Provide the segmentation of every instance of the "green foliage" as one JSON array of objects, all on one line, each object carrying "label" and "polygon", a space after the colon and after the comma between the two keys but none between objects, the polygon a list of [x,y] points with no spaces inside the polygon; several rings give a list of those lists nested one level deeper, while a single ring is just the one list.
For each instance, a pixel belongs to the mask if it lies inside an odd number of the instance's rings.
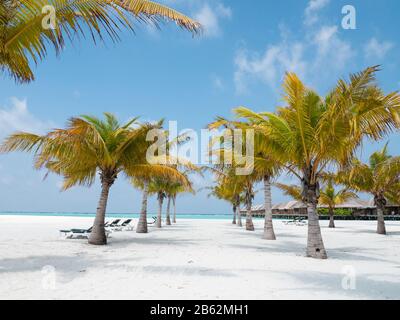
[{"label": "green foliage", "polygon": [[[352,211],[351,209],[337,208],[335,209],[334,210],[334,215],[337,216],[352,216]],[[324,216],[330,215],[329,214],[329,209],[325,208],[318,208],[318,214]]]},{"label": "green foliage", "polygon": [[[201,30],[200,24],[180,13],[166,6],[147,0],[20,0],[0,0],[0,71],[6,72],[18,82],[28,82],[33,80],[34,76],[30,63],[36,63],[46,56],[49,48],[53,48],[57,54],[61,52],[68,40],[72,42],[88,35],[95,43],[106,35],[113,41],[119,40],[119,33],[122,28],[134,29],[133,19],[142,22],[157,22],[161,19],[174,20],[179,26],[195,33]],[[43,28],[43,21],[47,21],[50,13],[42,9],[46,7],[54,7],[55,23],[51,28]]]}]

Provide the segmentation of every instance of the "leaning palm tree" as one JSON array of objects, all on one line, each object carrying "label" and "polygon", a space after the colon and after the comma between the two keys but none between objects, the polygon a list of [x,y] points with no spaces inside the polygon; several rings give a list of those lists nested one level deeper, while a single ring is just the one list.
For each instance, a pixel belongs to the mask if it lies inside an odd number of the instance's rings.
[{"label": "leaning palm tree", "polygon": [[301,180],[302,190],[302,200],[307,205],[308,223],[307,256],[326,260],[327,256],[323,241],[317,211],[317,205],[320,194],[320,187],[321,173],[330,166],[343,166],[349,163],[355,151],[366,137],[378,140],[396,128],[400,127],[400,95],[396,93],[384,94],[375,83],[375,74],[378,68],[372,67],[350,77],[350,81],[340,80],[337,85],[326,98],[322,98],[313,91],[305,86],[295,74],[291,73],[286,74],[283,87],[286,106],[279,108],[276,114],[268,112],[257,113],[245,108],[238,108],[236,112],[238,116],[253,120],[257,118],[257,124],[254,128],[266,136],[266,146],[269,152],[281,163],[285,164],[285,169]]},{"label": "leaning palm tree", "polygon": [[341,182],[358,191],[365,192],[371,194],[374,199],[374,203],[377,208],[377,214],[378,218],[377,231],[378,234],[386,234],[386,229],[384,216],[387,199],[391,199],[398,191],[398,187],[400,183],[400,157],[392,157],[388,154],[387,145],[380,151],[373,153],[369,159],[369,164],[363,164],[359,159],[354,159],[351,166],[339,173],[338,178]]},{"label": "leaning palm tree", "polygon": [[347,188],[342,189],[338,191],[335,188],[332,181],[328,181],[326,186],[321,192],[319,200],[319,204],[324,205],[328,207],[330,221],[329,224],[329,228],[335,228],[334,215],[336,206],[344,203],[349,200],[358,198],[357,194],[351,191]]},{"label": "leaning palm tree", "polygon": [[6,72],[18,82],[29,82],[35,79],[30,65],[31,61],[36,63],[45,57],[50,47],[54,48],[58,55],[65,46],[66,39],[72,41],[79,36],[89,35],[95,43],[106,35],[113,41],[119,40],[119,31],[123,28],[133,29],[133,21],[156,23],[157,27],[162,20],[170,20],[175,22],[181,27],[194,33],[199,32],[201,28],[200,24],[180,13],[164,5],[149,0],[1,0],[0,5],[0,69]]},{"label": "leaning palm tree", "polygon": [[161,122],[157,124],[139,124],[135,118],[122,126],[113,114],[105,113],[105,120],[90,116],[75,117],[68,120],[67,128],[54,130],[43,136],[21,132],[14,133],[6,139],[0,148],[1,152],[23,151],[35,153],[35,167],[39,169],[44,168],[51,172],[58,174],[64,177],[63,191],[76,185],[91,186],[95,181],[98,172],[101,184],[101,194],[92,231],[88,243],[96,245],[105,245],[107,242],[104,225],[107,203],[110,189],[119,175],[123,173],[127,176],[148,179],[156,175],[184,180],[180,173],[166,166],[149,164],[146,159],[146,153],[149,143],[146,139],[148,131],[160,126]]}]

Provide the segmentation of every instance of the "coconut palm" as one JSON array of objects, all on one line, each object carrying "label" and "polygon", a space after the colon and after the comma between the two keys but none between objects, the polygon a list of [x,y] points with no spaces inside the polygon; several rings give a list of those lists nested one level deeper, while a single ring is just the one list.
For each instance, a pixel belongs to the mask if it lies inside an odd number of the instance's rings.
[{"label": "coconut palm", "polygon": [[[259,178],[262,181],[264,190],[264,208],[265,212],[264,223],[264,229],[263,238],[267,240],[276,240],[273,224],[272,205],[272,194],[271,189],[272,181],[279,173],[283,165],[268,151],[267,146],[266,136],[259,132],[255,132],[254,145],[254,172]],[[255,125],[257,125],[257,121],[249,121],[249,128],[251,128]]]},{"label": "coconut palm", "polygon": [[349,200],[353,199],[358,198],[357,194],[351,191],[347,188],[342,189],[338,191],[335,188],[332,181],[328,181],[326,187],[321,191],[319,200],[319,204],[327,206],[328,208],[330,220],[329,224],[329,228],[335,228],[334,215],[335,210],[336,206],[344,203]]},{"label": "coconut palm", "polygon": [[192,183],[189,180],[189,184],[185,186],[184,184],[178,182],[174,183],[170,183],[167,190],[167,194],[170,199],[171,199],[173,207],[173,217],[172,221],[173,223],[177,223],[176,210],[176,200],[178,195],[181,194],[186,193],[190,193],[194,194],[195,192],[193,189]]},{"label": "coconut palm", "polygon": [[[267,240],[276,240],[273,224],[272,213],[272,204],[271,181],[278,173],[282,165],[277,159],[274,159],[265,147],[265,135],[255,132],[252,148],[254,153],[248,156],[249,160],[252,158],[250,162],[254,163],[252,170],[246,177],[239,178],[246,191],[245,196],[246,209],[247,213],[246,218],[246,229],[250,231],[254,231],[254,226],[252,220],[251,205],[254,198],[253,187],[254,183],[262,181],[264,185],[265,218],[264,227],[264,233],[263,238]],[[220,127],[224,127],[226,132],[233,136],[234,131],[239,129],[242,130],[243,138],[247,140],[247,132],[249,129],[253,133],[253,126],[257,124],[258,119],[249,119],[248,123],[236,121],[230,121],[222,117],[217,117],[217,120],[207,126],[211,129],[215,129]],[[234,161],[235,157],[235,140],[233,139],[231,147],[224,145],[223,148],[216,149],[213,153],[222,159],[228,154]],[[241,167],[240,165],[233,163],[234,166]],[[222,166],[219,167],[224,167],[224,163]],[[218,139],[216,142],[219,143]]]},{"label": "coconut palm", "polygon": [[210,197],[214,197],[220,200],[226,201],[227,202],[232,206],[233,212],[233,217],[232,224],[237,224],[237,220],[241,221],[241,220],[238,215],[238,211],[240,211],[240,194],[236,192],[235,193],[235,188],[234,184],[229,184],[222,182],[219,183],[219,184],[212,187],[207,188],[211,192],[207,195]]},{"label": "coconut palm", "polygon": [[400,181],[400,157],[391,157],[388,153],[387,145],[386,144],[382,150],[372,154],[369,159],[369,164],[363,164],[359,159],[354,159],[350,167],[339,173],[338,179],[345,184],[354,189],[361,192],[365,192],[371,194],[374,198],[374,203],[377,208],[378,223],[377,226],[377,233],[382,235],[386,234],[386,229],[384,217],[385,209],[387,203],[387,199],[394,198],[393,196],[398,192],[398,188]]},{"label": "coconut palm", "polygon": [[165,191],[167,187],[168,181],[165,179],[159,178],[155,178],[157,179],[152,179],[149,183],[149,194],[154,194],[157,196],[158,206],[158,212],[156,225],[157,229],[162,227],[162,209],[164,200],[167,196]]},{"label": "coconut palm", "polygon": [[302,192],[301,187],[300,187],[296,185],[289,185],[281,183],[274,183],[274,187],[275,186],[281,190],[285,196],[288,196],[292,198],[297,201],[302,201]]},{"label": "coconut palm", "polygon": [[73,117],[69,120],[65,129],[56,129],[43,136],[21,132],[14,133],[6,139],[0,148],[1,152],[23,151],[35,153],[35,168],[39,169],[44,168],[51,172],[61,175],[64,179],[63,190],[66,190],[76,185],[91,186],[95,181],[98,172],[101,184],[101,193],[92,232],[89,238],[89,244],[102,245],[107,243],[104,226],[108,198],[110,189],[119,175],[123,173],[127,176],[140,178],[145,180],[155,176],[168,177],[184,181],[184,177],[174,169],[166,166],[148,164],[146,157],[146,153],[149,143],[146,139],[148,131],[163,124],[139,124],[135,118],[122,126],[113,114],[105,113],[105,120],[90,116]]},{"label": "coconut palm", "polygon": [[343,166],[349,162],[357,148],[365,137],[378,140],[399,126],[400,96],[396,93],[385,94],[375,85],[375,74],[378,68],[374,67],[357,74],[351,75],[350,81],[340,80],[337,85],[327,97],[323,98],[305,86],[295,74],[291,73],[286,74],[283,87],[286,106],[278,109],[276,114],[268,112],[257,113],[245,108],[240,108],[236,110],[237,115],[258,122],[253,127],[266,136],[266,145],[268,150],[280,163],[284,163],[287,170],[301,180],[303,202],[307,205],[308,223],[307,256],[326,260],[327,256],[322,237],[317,212],[317,205],[320,194],[320,187],[321,173],[329,166]]},{"label": "coconut palm", "polygon": [[397,183],[393,185],[392,186],[385,194],[385,196],[389,202],[396,205],[400,205],[400,183]]},{"label": "coconut palm", "polygon": [[149,192],[149,179],[145,179],[133,178],[131,181],[132,185],[136,188],[142,191],[142,197],[141,208],[138,223],[136,229],[136,233],[148,233],[147,214],[147,207]]},{"label": "coconut palm", "polygon": [[[168,7],[152,1],[144,0],[1,0],[0,5],[0,69],[7,73],[18,82],[30,82],[35,78],[29,61],[36,63],[45,57],[50,47],[54,48],[57,54],[61,52],[67,39],[71,41],[87,34],[93,39],[95,43],[106,35],[113,41],[119,40],[119,31],[123,28],[133,29],[133,21],[158,23],[164,19],[173,21],[183,28],[197,34],[201,27],[198,23],[184,15]],[[55,15],[53,20],[51,16],[53,12]]]},{"label": "coconut palm", "polygon": [[[248,175],[236,175],[234,166],[232,169],[228,169],[222,183],[231,186],[231,188],[234,188],[236,196],[236,207],[240,215],[240,198],[242,193],[244,203],[246,210],[246,231],[255,231],[254,225],[252,217],[252,206],[255,194],[254,185],[259,178],[257,174],[255,173]],[[240,221],[239,226],[241,226],[241,217],[239,216]]]}]

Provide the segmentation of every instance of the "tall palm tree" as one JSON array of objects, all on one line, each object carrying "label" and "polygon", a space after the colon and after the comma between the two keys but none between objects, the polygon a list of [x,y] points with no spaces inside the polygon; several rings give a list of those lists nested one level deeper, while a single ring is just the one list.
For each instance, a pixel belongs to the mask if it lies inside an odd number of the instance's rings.
[{"label": "tall palm tree", "polygon": [[[258,132],[255,133],[254,148],[254,171],[255,173],[263,183],[264,191],[264,208],[265,212],[264,223],[264,231],[263,238],[267,240],[276,240],[273,224],[272,205],[272,196],[271,187],[272,181],[279,173],[283,165],[268,151],[267,146],[266,136]],[[257,121],[249,121],[249,128],[252,128],[252,126],[257,125]]]},{"label": "tall palm tree", "polygon": [[[179,173],[180,179],[172,179],[172,177],[155,175],[149,179],[132,179],[133,186],[142,190],[143,192],[142,208],[136,232],[139,233],[148,233],[147,222],[147,199],[150,194],[156,194],[157,196],[159,207],[156,225],[158,228],[162,228],[162,208],[164,200],[167,196],[167,191],[169,192],[169,196],[175,195],[179,192],[187,191],[192,192],[192,184],[187,175],[188,172],[201,172],[200,168],[180,157],[171,156],[169,152],[172,148],[177,147],[189,141],[186,134],[182,134],[171,140],[169,138],[169,132],[158,127],[158,132],[159,136],[164,136],[164,142],[160,145],[156,151],[157,156],[153,159],[156,164],[161,160],[161,164],[166,165],[171,170]],[[170,224],[170,219],[169,215],[170,209],[170,203],[169,201],[167,211],[167,224]]]},{"label": "tall palm tree", "polygon": [[357,148],[365,137],[379,140],[389,132],[400,126],[400,96],[396,93],[384,94],[375,83],[375,74],[378,68],[372,67],[350,77],[350,81],[340,80],[335,88],[324,99],[305,86],[295,74],[287,73],[284,82],[284,99],[286,106],[278,109],[276,114],[268,112],[257,113],[245,108],[238,108],[236,112],[238,116],[253,120],[257,118],[257,124],[253,127],[266,136],[267,149],[280,163],[284,163],[287,170],[300,179],[302,187],[302,194],[303,202],[307,205],[308,223],[307,256],[326,260],[327,256],[323,241],[317,211],[317,205],[320,194],[320,187],[321,173],[329,166],[343,166],[349,162]]},{"label": "tall palm tree", "polygon": [[[45,57],[50,47],[54,47],[56,54],[60,53],[65,45],[66,40],[76,39],[75,35],[83,36],[88,33],[95,43],[106,34],[113,41],[119,40],[119,31],[123,28],[133,29],[133,21],[146,22],[154,22],[158,25],[163,19],[174,21],[181,27],[194,33],[199,32],[201,28],[200,24],[180,13],[164,5],[149,0],[1,0],[0,5],[0,69],[6,72],[18,82],[29,82],[35,79],[29,61],[36,63]],[[51,8],[54,8],[55,21],[50,20]]]},{"label": "tall palm tree", "polygon": [[167,196],[165,191],[168,183],[169,182],[165,179],[160,178],[162,179],[157,178],[159,179],[152,179],[149,184],[149,192],[150,194],[154,194],[157,196],[158,206],[158,212],[156,225],[157,229],[162,227],[162,209],[164,200]]},{"label": "tall palm tree", "polygon": [[353,199],[358,198],[357,194],[351,191],[347,188],[342,189],[338,191],[335,188],[332,181],[328,181],[327,185],[321,192],[319,200],[319,203],[328,207],[330,220],[329,224],[329,228],[335,228],[334,215],[335,210],[336,206],[344,203],[349,200]]},{"label": "tall palm tree", "polygon": [[107,242],[104,225],[107,203],[110,189],[121,172],[130,177],[139,177],[144,180],[154,176],[169,177],[184,181],[184,177],[174,169],[161,165],[152,165],[147,162],[146,153],[149,143],[146,139],[148,131],[162,124],[139,124],[135,118],[122,126],[113,114],[105,113],[105,120],[90,116],[74,117],[69,120],[65,129],[56,129],[43,136],[21,132],[14,133],[6,139],[0,148],[1,152],[23,151],[35,153],[35,165],[37,169],[45,168],[49,171],[60,175],[64,177],[63,191],[76,185],[91,186],[95,181],[98,172],[102,188],[92,232],[89,238],[89,243],[96,245],[105,245]]},{"label": "tall palm tree", "polygon": [[301,201],[303,200],[301,187],[300,187],[296,185],[289,185],[281,183],[274,183],[274,185],[282,191],[283,191],[283,194],[292,198],[297,201]]},{"label": "tall palm tree", "polygon": [[221,182],[213,187],[209,187],[206,189],[210,190],[209,197],[212,196],[220,200],[223,200],[229,203],[232,207],[233,213],[233,217],[232,224],[237,224],[237,220],[242,221],[239,218],[238,213],[238,209],[240,212],[240,194],[236,192],[235,193],[235,188],[234,184],[230,184],[226,183],[226,181]]},{"label": "tall palm tree", "polygon": [[[282,166],[282,164],[276,159],[274,159],[270,152],[266,149],[266,136],[255,131],[253,148],[254,154],[252,154],[254,166],[253,171],[251,175],[254,182],[262,181],[264,186],[264,205],[265,213],[263,238],[267,240],[276,240],[276,238],[273,226],[272,203],[271,181],[279,172]],[[216,121],[210,124],[208,128],[213,129],[218,128],[221,126],[232,132],[236,129],[246,130],[252,130],[254,126],[258,124],[258,119],[254,118],[249,118],[247,123],[236,121],[231,121],[227,120],[222,117],[218,117]],[[230,152],[227,150],[219,150],[218,153],[225,153]]]},{"label": "tall palm tree", "polygon": [[149,179],[147,178],[143,179],[137,178],[132,178],[131,181],[132,185],[136,188],[142,191],[142,197],[141,208],[138,223],[136,229],[136,233],[148,233],[147,214],[147,208],[149,192]]},{"label": "tall palm tree", "polygon": [[384,235],[386,234],[386,229],[384,217],[385,209],[387,203],[387,199],[390,199],[398,189],[400,181],[400,157],[391,157],[388,153],[387,146],[386,144],[382,150],[372,154],[369,159],[369,164],[363,164],[359,159],[354,159],[351,166],[339,173],[338,180],[358,191],[369,193],[374,197],[374,203],[377,208],[378,223],[377,226],[377,233]]},{"label": "tall palm tree", "polygon": [[178,195],[181,194],[186,193],[190,193],[194,194],[195,192],[193,188],[192,184],[189,180],[189,184],[187,185],[186,186],[178,182],[176,183],[170,183],[167,190],[168,197],[170,197],[172,202],[173,208],[173,217],[172,221],[173,223],[177,223],[176,208],[176,200]]},{"label": "tall palm tree", "polygon": [[[237,205],[236,208],[239,209],[239,215],[240,213],[240,209],[238,203],[240,204],[240,195],[243,194],[243,201],[245,205],[246,211],[246,231],[255,231],[254,225],[252,217],[252,208],[253,202],[255,195],[254,188],[254,184],[258,181],[259,177],[257,172],[247,175],[236,175],[235,171],[235,167],[231,168],[232,169],[227,169],[225,175],[222,180],[224,184],[230,185],[235,188],[236,200]],[[239,225],[241,227],[241,220]]]}]

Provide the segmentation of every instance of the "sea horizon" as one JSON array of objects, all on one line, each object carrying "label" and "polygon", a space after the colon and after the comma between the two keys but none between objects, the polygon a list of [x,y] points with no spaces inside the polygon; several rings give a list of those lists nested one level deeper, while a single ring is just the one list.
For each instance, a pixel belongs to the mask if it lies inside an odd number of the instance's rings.
[{"label": "sea horizon", "polygon": [[[42,211],[38,212],[32,211],[1,211],[0,216],[23,216],[62,217],[87,217],[94,218],[97,213],[89,212],[62,212]],[[177,217],[181,218],[192,219],[232,219],[232,214],[209,214],[195,213],[197,214],[190,213],[178,214],[177,212]],[[140,213],[107,213],[106,217],[113,218],[139,218]],[[151,217],[157,215],[157,213],[148,213],[148,217]]]}]

